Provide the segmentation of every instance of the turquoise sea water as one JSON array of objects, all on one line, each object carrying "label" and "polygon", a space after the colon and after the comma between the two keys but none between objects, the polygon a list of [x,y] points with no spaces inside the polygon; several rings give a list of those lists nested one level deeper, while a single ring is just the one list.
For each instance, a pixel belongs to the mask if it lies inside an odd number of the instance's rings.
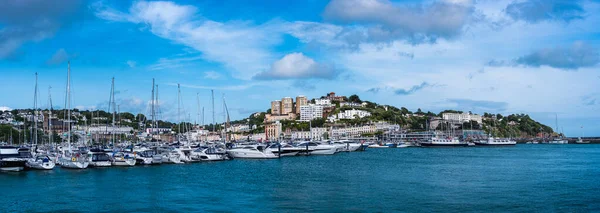
[{"label": "turquoise sea water", "polygon": [[518,145],[513,147],[369,149],[365,152],[341,153],[331,156],[313,156],[291,157],[273,160],[236,160],[223,162],[119,168],[88,169],[79,171],[56,168],[52,171],[32,171],[21,173],[0,173],[0,212],[236,212],[512,212],[600,212],[600,145]]}]

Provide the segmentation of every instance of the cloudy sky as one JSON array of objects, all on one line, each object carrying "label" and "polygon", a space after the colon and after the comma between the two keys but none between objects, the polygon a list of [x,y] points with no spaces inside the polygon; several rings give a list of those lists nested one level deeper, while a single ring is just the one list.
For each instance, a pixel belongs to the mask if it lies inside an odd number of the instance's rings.
[{"label": "cloudy sky", "polygon": [[162,116],[167,119],[177,120],[177,84],[181,85],[183,110],[192,121],[197,119],[198,103],[205,108],[206,122],[211,121],[210,89],[214,89],[218,121],[224,94],[233,119],[247,117],[251,112],[267,110],[271,101],[286,96],[306,95],[311,99],[332,91],[346,95],[357,94],[363,99],[410,109],[439,112],[444,109],[454,109],[479,113],[526,113],[554,128],[557,114],[560,127],[570,136],[589,135],[600,135],[600,73],[598,69],[600,60],[600,0],[450,0],[428,1],[357,0],[251,1],[226,0],[210,1],[85,1],[5,0],[0,7],[0,73],[1,79],[0,108],[25,108],[33,106],[35,72],[39,73],[40,96],[38,101],[42,107],[48,106],[48,94],[52,94],[54,106],[64,107],[67,61],[71,60],[73,105],[85,109],[101,108],[106,110],[112,76],[116,79],[116,100],[122,111],[147,113],[153,77],[159,86]]}]

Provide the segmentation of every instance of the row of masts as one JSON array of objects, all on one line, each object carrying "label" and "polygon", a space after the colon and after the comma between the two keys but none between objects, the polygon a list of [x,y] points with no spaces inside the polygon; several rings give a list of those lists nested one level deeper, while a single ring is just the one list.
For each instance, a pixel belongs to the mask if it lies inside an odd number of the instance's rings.
[{"label": "row of masts", "polygon": [[[69,151],[71,148],[72,127],[71,112],[72,99],[71,94],[71,79],[70,62],[68,62],[67,81],[65,95],[65,111],[63,121],[68,125],[62,125],[63,129],[62,131],[66,133],[66,140],[69,145]],[[116,115],[121,113],[116,104],[115,93],[115,78],[111,78],[111,87],[108,106],[108,112],[112,114],[112,120],[105,125],[105,133],[108,132],[108,125],[113,129],[110,132],[110,142],[116,143]],[[157,86],[154,79],[152,79],[152,91],[150,104],[151,128],[150,135],[152,139],[155,133],[159,132],[159,120],[157,115],[159,107],[158,84]],[[38,120],[40,113],[38,109],[38,98],[39,94],[38,81],[38,73],[35,73],[35,81],[33,111],[32,119],[34,125],[30,128],[31,144],[37,145],[39,143],[38,138]],[[189,132],[191,129],[190,125],[182,120],[181,115],[181,107],[183,103],[181,96],[181,88],[178,83],[178,113],[177,117],[178,121],[178,141],[181,141],[182,132]],[[53,105],[51,93],[52,86],[48,86],[48,103],[49,109],[47,122],[48,128],[48,144],[53,143]],[[230,120],[224,93],[223,95],[223,116],[224,126],[221,137],[228,141],[226,130],[229,125]],[[197,114],[197,118],[193,125],[197,125],[200,123],[203,127],[205,124],[204,107],[200,107],[200,100],[199,93],[196,93]],[[216,132],[216,126],[214,90],[211,90],[212,120],[212,132]],[[27,143],[26,135],[27,125],[24,121],[23,128],[23,144]],[[94,112],[92,112],[92,120],[89,124],[94,125]],[[84,131],[84,138],[87,137],[88,131]],[[98,110],[96,116],[100,118],[100,113]],[[87,125],[87,119],[84,119],[86,127]],[[100,120],[95,124],[100,126]],[[96,141],[98,141],[98,135],[96,135]],[[190,117],[188,113],[188,121]],[[138,122],[146,122],[141,120]],[[83,139],[87,142],[87,138]]]}]

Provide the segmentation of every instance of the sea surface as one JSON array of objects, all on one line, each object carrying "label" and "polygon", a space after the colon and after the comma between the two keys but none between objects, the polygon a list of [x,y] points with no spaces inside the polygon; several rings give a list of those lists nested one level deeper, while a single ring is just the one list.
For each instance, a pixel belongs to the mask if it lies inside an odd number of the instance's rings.
[{"label": "sea surface", "polygon": [[364,152],[340,153],[330,156],[311,156],[289,157],[272,160],[234,160],[230,161],[179,165],[140,166],[129,168],[110,168],[79,170],[68,170],[57,168],[52,171],[32,171],[20,173],[0,173],[0,212],[600,212],[600,145],[563,145],[527,144],[510,147],[420,148],[370,149]]}]

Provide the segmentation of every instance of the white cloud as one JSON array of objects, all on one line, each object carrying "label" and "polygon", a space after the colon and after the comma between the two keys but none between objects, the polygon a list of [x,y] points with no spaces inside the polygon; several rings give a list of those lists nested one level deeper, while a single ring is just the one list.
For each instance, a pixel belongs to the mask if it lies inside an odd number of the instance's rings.
[{"label": "white cloud", "polygon": [[262,72],[253,77],[254,79],[265,80],[295,79],[306,79],[313,78],[332,79],[336,77],[338,73],[334,66],[329,64],[319,63],[301,53],[292,53],[287,55],[286,55],[281,59],[273,63],[270,70]]},{"label": "white cloud", "polygon": [[51,65],[58,65],[63,63],[69,60],[72,56],[71,56],[62,48],[55,52],[55,53],[50,59],[46,61],[46,64]]},{"label": "white cloud", "polygon": [[370,40],[387,42],[399,39],[408,41],[412,43],[434,42],[439,38],[453,38],[461,34],[465,25],[478,19],[470,1],[436,1],[428,3],[394,3],[388,0],[333,0],[325,8],[324,15],[327,19],[343,23],[359,23],[368,25],[368,36]]},{"label": "white cloud", "polygon": [[[193,6],[179,5],[172,2],[147,2],[141,1],[133,4],[127,14],[101,5],[96,7],[96,16],[110,21],[123,21],[147,25],[150,32],[160,37],[174,41],[202,52],[202,59],[221,63],[235,72],[237,78],[249,78],[258,71],[266,69],[269,62],[274,60],[268,48],[280,42],[280,35],[268,33],[278,28],[272,23],[267,23],[260,25],[253,25],[252,23],[240,21],[218,22],[198,17],[196,13],[198,9]],[[161,68],[160,65],[153,69]]]},{"label": "white cloud", "polygon": [[10,111],[13,110],[9,107],[5,106],[0,106],[0,111]]},{"label": "white cloud", "polygon": [[137,63],[136,61],[129,60],[125,63],[131,68],[132,68],[136,67]]},{"label": "white cloud", "polygon": [[204,78],[209,79],[214,79],[212,80],[218,79],[222,77],[218,72],[212,71],[206,71],[208,72],[204,72]]}]

